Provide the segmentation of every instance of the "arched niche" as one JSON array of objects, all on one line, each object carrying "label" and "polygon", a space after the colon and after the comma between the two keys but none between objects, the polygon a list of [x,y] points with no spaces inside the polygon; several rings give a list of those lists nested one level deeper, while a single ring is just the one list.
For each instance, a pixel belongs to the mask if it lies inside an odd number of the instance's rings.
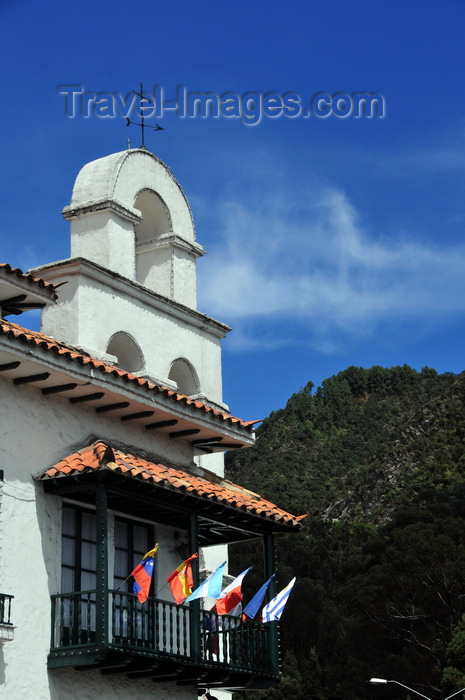
[{"label": "arched niche", "polygon": [[178,233],[191,243],[195,243],[195,233],[191,210],[186,198],[179,184],[167,166],[153,154],[144,149],[132,149],[110,155],[86,164],[78,174],[74,186],[70,205],[63,210],[64,217],[72,222],[77,218],[88,215],[94,211],[102,212],[111,209],[114,216],[134,222],[138,220],[135,202],[139,194],[146,190],[158,195],[168,211],[172,226],[169,230]]},{"label": "arched niche", "polygon": [[140,211],[142,216],[142,221],[135,226],[135,231],[136,253],[137,255],[137,245],[158,238],[164,234],[171,233],[173,231],[171,217],[167,205],[157,193],[149,188],[145,188],[138,193],[134,202],[134,208]]},{"label": "arched niche", "polygon": [[153,292],[192,308],[196,309],[196,259],[204,254],[203,248],[197,243],[191,211],[184,193],[169,169],[153,154],[144,149],[131,149],[86,164],[79,173],[74,186],[71,204],[62,211],[71,226],[71,257],[87,259],[128,279],[134,280]]},{"label": "arched niche", "polygon": [[197,374],[190,362],[184,358],[178,358],[172,363],[168,378],[176,384],[180,393],[190,396],[198,394],[200,390],[199,382]]},{"label": "arched niche", "polygon": [[124,331],[120,331],[111,336],[107,346],[107,353],[116,356],[118,366],[127,371],[132,373],[141,372],[144,368],[144,358],[142,352],[133,337]]}]

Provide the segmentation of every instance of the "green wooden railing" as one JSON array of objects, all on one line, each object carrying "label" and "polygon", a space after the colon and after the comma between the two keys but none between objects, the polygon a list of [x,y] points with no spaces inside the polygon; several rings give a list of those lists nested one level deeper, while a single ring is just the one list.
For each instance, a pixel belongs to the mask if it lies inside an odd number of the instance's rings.
[{"label": "green wooden railing", "polygon": [[11,618],[11,602],[14,597],[13,595],[4,594],[0,593],[0,624],[7,625],[12,625]]},{"label": "green wooden railing", "polygon": [[219,616],[209,611],[202,610],[195,612],[188,606],[178,606],[172,602],[151,598],[142,605],[134,594],[108,589],[108,622],[105,630],[97,630],[98,616],[96,589],[52,596],[52,634],[51,651],[76,650],[97,645],[101,638],[105,647],[156,655],[203,664],[227,666],[242,671],[271,675],[275,672],[271,648],[271,631],[269,626],[250,620],[244,622],[239,618],[227,615]]}]

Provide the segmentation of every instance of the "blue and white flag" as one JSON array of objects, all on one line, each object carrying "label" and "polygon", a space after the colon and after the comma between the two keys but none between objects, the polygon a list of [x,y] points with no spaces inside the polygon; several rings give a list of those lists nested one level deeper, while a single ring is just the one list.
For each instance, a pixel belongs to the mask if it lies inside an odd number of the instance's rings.
[{"label": "blue and white flag", "polygon": [[293,586],[296,580],[295,576],[288,585],[263,608],[262,613],[262,622],[276,621],[279,620],[281,616],[288,599]]},{"label": "blue and white flag", "polygon": [[262,604],[265,594],[271,582],[275,576],[274,573],[261,587],[245,607],[243,610],[243,620],[245,615],[246,616],[253,620]]},{"label": "blue and white flag", "polygon": [[222,588],[223,572],[226,562],[223,562],[215,571],[206,578],[204,582],[187,597],[183,603],[187,603],[198,598],[207,597],[218,599],[221,593]]}]

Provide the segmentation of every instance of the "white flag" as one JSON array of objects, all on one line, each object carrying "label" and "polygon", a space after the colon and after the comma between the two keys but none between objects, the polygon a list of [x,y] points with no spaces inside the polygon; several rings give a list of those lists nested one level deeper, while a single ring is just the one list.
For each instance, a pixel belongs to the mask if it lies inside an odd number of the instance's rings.
[{"label": "white flag", "polygon": [[289,584],[262,609],[262,621],[265,622],[279,620],[281,616],[293,586],[296,580],[295,576]]}]

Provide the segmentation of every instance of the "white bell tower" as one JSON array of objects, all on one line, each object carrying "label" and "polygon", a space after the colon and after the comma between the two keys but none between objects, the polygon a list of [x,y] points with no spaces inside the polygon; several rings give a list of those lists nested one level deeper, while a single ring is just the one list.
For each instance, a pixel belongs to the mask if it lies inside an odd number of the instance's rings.
[{"label": "white bell tower", "polygon": [[70,205],[63,210],[63,215],[71,224],[71,257],[83,257],[138,282],[149,289],[192,308],[196,308],[196,259],[204,253],[203,248],[196,243],[194,225],[190,207],[180,186],[168,168],[156,156],[145,149],[132,149],[102,158],[85,165],[79,173],[74,186]]},{"label": "white bell tower", "polygon": [[225,325],[197,311],[196,290],[196,259],[205,252],[196,242],[194,224],[189,204],[180,186],[166,165],[143,147],[113,154],[86,164],[76,178],[70,205],[64,208],[63,215],[71,224],[71,258],[36,269],[41,277],[61,286],[57,303],[43,310],[42,331],[130,372],[150,378],[181,393],[223,408],[220,341],[230,329]]}]

